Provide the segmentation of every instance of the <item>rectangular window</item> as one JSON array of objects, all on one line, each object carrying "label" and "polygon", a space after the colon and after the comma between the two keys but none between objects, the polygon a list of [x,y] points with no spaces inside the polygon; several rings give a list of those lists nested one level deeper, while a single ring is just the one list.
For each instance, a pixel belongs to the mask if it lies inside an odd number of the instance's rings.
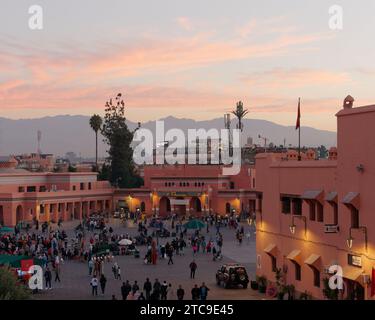
[{"label": "rectangular window", "polygon": [[40,186],[39,188],[39,192],[46,192],[46,187],[44,186]]},{"label": "rectangular window", "polygon": [[36,192],[36,187],[34,186],[27,186],[27,192]]},{"label": "rectangular window", "polygon": [[230,189],[234,189],[235,187],[235,186],[234,182],[230,182]]},{"label": "rectangular window", "polygon": [[291,199],[288,197],[283,197],[281,198],[282,206],[282,213],[286,214],[290,214],[291,212]]},{"label": "rectangular window", "polygon": [[316,218],[315,213],[315,202],[311,200],[309,202],[309,217],[310,221],[315,221]]},{"label": "rectangular window", "polygon": [[84,183],[80,183],[80,190],[84,190],[84,185],[85,187]]},{"label": "rectangular window", "polygon": [[354,228],[359,228],[359,212],[356,208],[352,207],[351,210],[351,227]]},{"label": "rectangular window", "polygon": [[19,186],[21,187],[18,187],[18,192],[25,192],[25,188],[23,186]]},{"label": "rectangular window", "polygon": [[73,192],[74,191],[76,191],[76,186],[74,184],[72,187]]},{"label": "rectangular window", "polygon": [[317,220],[318,222],[322,222],[324,221],[324,217],[323,206],[320,202],[317,202]]},{"label": "rectangular window", "polygon": [[314,278],[314,286],[320,288],[320,271],[315,268],[313,268]]},{"label": "rectangular window", "polygon": [[88,189],[91,190],[92,186],[91,187],[91,182],[89,182],[88,185]]},{"label": "rectangular window", "polygon": [[299,198],[294,198],[293,201],[293,214],[296,215],[302,215],[302,200]]},{"label": "rectangular window", "polygon": [[333,223],[336,225],[338,225],[338,204],[334,202],[332,202],[333,209],[333,213],[334,221]]},{"label": "rectangular window", "polygon": [[277,262],[276,257],[272,256],[270,256],[271,258],[272,272],[276,272],[277,270]]},{"label": "rectangular window", "polygon": [[40,214],[44,214],[45,213],[44,206],[42,203],[40,206],[40,211],[39,209]]},{"label": "rectangular window", "polygon": [[301,281],[301,267],[298,263],[294,262],[295,270],[295,280],[300,281]]}]

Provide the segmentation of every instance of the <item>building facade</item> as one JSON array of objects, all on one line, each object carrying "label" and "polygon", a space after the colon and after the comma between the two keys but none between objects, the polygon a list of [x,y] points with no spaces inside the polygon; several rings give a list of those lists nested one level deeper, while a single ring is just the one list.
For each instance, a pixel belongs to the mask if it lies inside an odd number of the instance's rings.
[{"label": "building facade", "polygon": [[257,231],[256,235],[257,259],[257,276],[264,276],[271,282],[276,282],[276,270],[281,270],[285,283],[294,285],[298,292],[309,292],[313,297],[321,299],[325,297],[322,290],[327,289],[327,280],[335,274],[333,266],[339,266],[342,273],[343,284],[339,291],[339,299],[374,299],[372,295],[372,275],[375,264],[375,224],[374,220],[375,202],[373,187],[375,180],[375,144],[372,133],[375,133],[375,106],[353,108],[353,100],[350,96],[345,99],[343,109],[337,113],[338,146],[330,150],[329,158],[325,160],[312,160],[307,157],[302,162],[289,155],[275,154],[259,154],[256,158],[257,186],[260,200],[257,206]]},{"label": "building facade", "polygon": [[108,182],[98,182],[96,173],[32,173],[22,169],[6,168],[0,168],[0,224],[8,226],[13,226],[20,222],[37,220],[41,222],[48,221],[53,221],[57,222],[60,219],[64,221],[76,219],[79,220],[93,212],[100,211],[104,211],[111,212],[113,203],[113,191]]},{"label": "building facade", "polygon": [[114,196],[114,203],[117,208],[127,208],[131,211],[139,210],[148,214],[154,214],[162,217],[173,214],[182,215],[193,215],[197,216],[210,213],[224,215],[234,212],[238,213],[245,212],[255,213],[255,207],[256,195],[254,191],[255,185],[255,171],[253,166],[246,165],[242,166],[241,172],[237,175],[231,176],[226,176],[222,174],[223,167],[219,165],[154,165],[150,166],[145,166],[143,170],[144,182],[144,187],[137,189],[125,190],[116,190]]}]

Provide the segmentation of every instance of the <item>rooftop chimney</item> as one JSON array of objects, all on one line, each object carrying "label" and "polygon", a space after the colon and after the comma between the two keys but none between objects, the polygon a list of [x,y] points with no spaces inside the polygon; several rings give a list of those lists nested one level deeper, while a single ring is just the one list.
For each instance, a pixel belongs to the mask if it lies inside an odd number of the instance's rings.
[{"label": "rooftop chimney", "polygon": [[345,109],[351,109],[353,107],[354,99],[352,96],[348,95],[344,100],[343,107]]}]

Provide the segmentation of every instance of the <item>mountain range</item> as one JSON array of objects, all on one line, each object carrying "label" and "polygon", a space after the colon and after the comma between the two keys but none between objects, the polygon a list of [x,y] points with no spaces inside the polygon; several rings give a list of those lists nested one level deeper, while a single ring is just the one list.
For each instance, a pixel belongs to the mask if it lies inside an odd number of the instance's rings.
[{"label": "mountain range", "polygon": [[[7,155],[37,152],[38,145],[37,134],[38,130],[42,132],[41,143],[41,151],[44,153],[51,153],[57,156],[61,156],[68,152],[75,152],[78,156],[85,157],[93,157],[95,153],[95,139],[94,133],[89,125],[89,116],[73,115],[60,115],[58,116],[51,116],[35,119],[22,119],[16,120],[5,118],[0,118],[0,155]],[[265,143],[258,136],[267,137],[268,141],[276,145],[284,144],[284,138],[287,145],[295,146],[298,142],[298,136],[297,132],[293,126],[284,126],[266,120],[250,119],[243,119],[243,135],[245,143],[247,137],[251,137],[254,143],[262,145]],[[224,128],[224,120],[219,118],[210,120],[200,121],[189,119],[180,119],[170,116],[159,120],[164,120],[165,132],[172,128],[181,128],[185,133],[189,129],[197,129],[202,128],[207,130],[213,128],[220,129]],[[336,133],[330,131],[320,130],[309,127],[301,127],[301,146],[316,147],[324,144],[327,148],[336,145]],[[103,141],[103,137],[99,137],[99,156],[105,156],[107,147]],[[142,127],[150,129],[154,134],[155,130],[155,121],[150,121],[142,123]],[[135,129],[138,123],[128,121],[128,125],[130,129]],[[236,126],[236,122],[233,118],[232,123],[232,129]]]}]

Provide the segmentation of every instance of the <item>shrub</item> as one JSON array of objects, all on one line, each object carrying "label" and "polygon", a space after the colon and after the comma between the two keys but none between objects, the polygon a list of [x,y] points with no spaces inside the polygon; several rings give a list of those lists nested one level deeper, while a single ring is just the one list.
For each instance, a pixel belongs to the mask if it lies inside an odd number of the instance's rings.
[{"label": "shrub", "polygon": [[13,272],[7,267],[0,267],[0,300],[24,300],[30,298],[30,290],[23,285],[23,284],[19,282]]}]

